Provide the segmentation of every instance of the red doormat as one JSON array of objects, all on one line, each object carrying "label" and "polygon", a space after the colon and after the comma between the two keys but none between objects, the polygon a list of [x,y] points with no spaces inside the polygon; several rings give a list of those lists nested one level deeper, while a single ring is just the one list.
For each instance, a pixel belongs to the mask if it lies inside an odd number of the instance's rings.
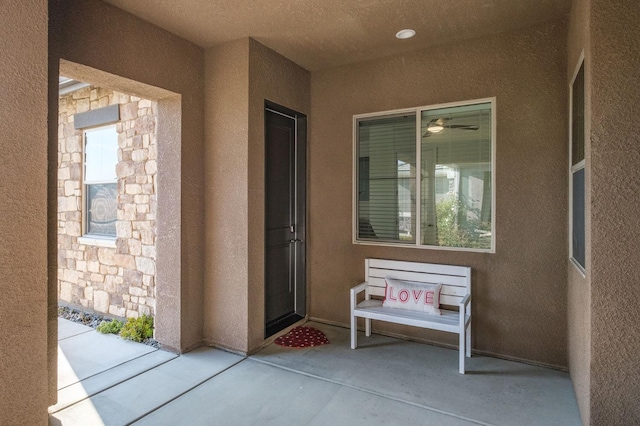
[{"label": "red doormat", "polygon": [[330,343],[326,336],[321,331],[311,327],[298,326],[292,329],[286,334],[277,338],[275,341],[276,344],[281,346],[295,348],[301,348],[318,346]]}]

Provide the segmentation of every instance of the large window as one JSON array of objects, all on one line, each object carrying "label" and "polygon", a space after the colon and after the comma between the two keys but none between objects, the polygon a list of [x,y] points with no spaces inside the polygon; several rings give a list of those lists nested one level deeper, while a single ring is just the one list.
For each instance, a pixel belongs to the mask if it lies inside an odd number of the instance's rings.
[{"label": "large window", "polygon": [[571,191],[570,202],[570,220],[571,226],[570,257],[575,265],[584,273],[585,267],[585,148],[584,85],[584,64],[581,58],[580,66],[577,70],[571,86],[571,93],[570,97],[571,103],[570,113],[571,121],[570,131],[571,159],[570,169],[571,173],[570,187]]},{"label": "large window", "polygon": [[494,251],[493,191],[494,99],[489,99],[461,104],[422,108],[354,117],[355,134],[354,189],[354,242],[358,243],[465,249],[483,251]]},{"label": "large window", "polygon": [[101,237],[116,237],[117,206],[117,181],[116,172],[118,141],[118,136],[115,126],[103,127],[84,131],[84,170],[85,220],[85,235]]}]

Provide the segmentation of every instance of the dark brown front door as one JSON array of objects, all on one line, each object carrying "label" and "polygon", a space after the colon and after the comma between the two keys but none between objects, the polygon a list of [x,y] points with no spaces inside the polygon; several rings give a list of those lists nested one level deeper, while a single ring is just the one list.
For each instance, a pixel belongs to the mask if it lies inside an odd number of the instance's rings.
[{"label": "dark brown front door", "polygon": [[306,313],[305,300],[305,203],[306,117],[287,109],[267,102],[265,109],[265,321],[266,325],[265,338],[303,318]]}]

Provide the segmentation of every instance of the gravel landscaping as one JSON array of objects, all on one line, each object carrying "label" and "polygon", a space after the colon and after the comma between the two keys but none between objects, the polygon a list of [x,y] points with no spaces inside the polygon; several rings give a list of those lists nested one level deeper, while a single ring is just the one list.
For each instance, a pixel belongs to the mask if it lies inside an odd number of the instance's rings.
[{"label": "gravel landscaping", "polygon": [[[96,329],[102,322],[111,320],[100,315],[91,313],[83,312],[79,310],[67,307],[59,306],[58,309],[58,317],[77,323],[79,323]],[[161,348],[160,343],[153,339],[144,339],[142,343],[159,349]]]}]

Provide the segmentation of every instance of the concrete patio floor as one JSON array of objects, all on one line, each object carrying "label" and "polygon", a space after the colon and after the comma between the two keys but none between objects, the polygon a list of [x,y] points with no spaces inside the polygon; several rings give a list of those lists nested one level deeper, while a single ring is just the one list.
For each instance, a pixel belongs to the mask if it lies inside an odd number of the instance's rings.
[{"label": "concrete patio floor", "polygon": [[211,348],[201,348],[180,356],[96,332],[91,328],[59,319],[59,402],[50,409],[50,425],[403,425],[581,425],[578,410],[570,379],[566,373],[487,357],[475,356],[468,361],[468,374],[460,375],[457,371],[457,351],[375,335],[370,338],[360,337],[358,350],[349,349],[349,330],[324,324],[310,323],[326,334],[332,344],[313,348],[289,349],[273,345],[248,358]]}]

